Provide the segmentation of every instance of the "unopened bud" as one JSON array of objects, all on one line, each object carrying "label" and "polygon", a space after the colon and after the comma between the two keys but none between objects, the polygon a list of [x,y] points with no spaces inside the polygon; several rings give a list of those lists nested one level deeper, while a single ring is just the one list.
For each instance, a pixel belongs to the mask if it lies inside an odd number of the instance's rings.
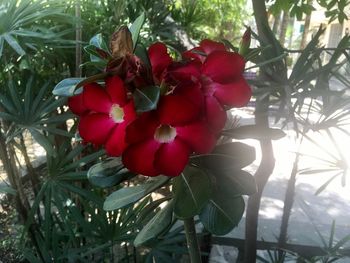
[{"label": "unopened bud", "polygon": [[239,53],[240,55],[245,56],[249,51],[251,40],[251,29],[249,26],[244,33],[241,40],[239,48]]}]

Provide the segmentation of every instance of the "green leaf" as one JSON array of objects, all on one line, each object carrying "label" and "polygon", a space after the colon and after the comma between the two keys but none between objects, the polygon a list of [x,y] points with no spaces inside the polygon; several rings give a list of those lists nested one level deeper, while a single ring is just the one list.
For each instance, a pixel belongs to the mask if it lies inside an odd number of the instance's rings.
[{"label": "green leaf", "polygon": [[100,60],[98,61],[89,61],[84,63],[79,66],[82,67],[94,67],[100,70],[104,70],[107,64],[108,63],[104,60]]},{"label": "green leaf", "polygon": [[1,34],[0,37],[0,59],[2,56],[4,44],[4,38]]},{"label": "green leaf", "polygon": [[187,166],[180,176],[176,177],[173,184],[174,200],[174,211],[177,217],[181,219],[185,219],[194,216],[198,214],[209,199],[211,195],[211,185],[209,177],[207,173],[203,170],[197,167]]},{"label": "green leaf", "polygon": [[173,200],[171,200],[168,204],[155,215],[138,234],[135,239],[133,244],[137,247],[156,237],[169,227],[172,221],[173,215]]},{"label": "green leaf", "polygon": [[135,175],[124,168],[124,167],[119,158],[113,158],[94,165],[88,170],[87,177],[91,184],[98,187],[105,188],[113,186],[118,184],[125,180],[129,179]]},{"label": "green leaf", "polygon": [[141,59],[143,63],[149,67],[151,67],[151,64],[149,59],[148,54],[146,47],[142,44],[138,43],[135,49],[135,55]]},{"label": "green leaf", "polygon": [[7,194],[16,195],[16,190],[11,187],[8,186],[4,184],[0,184],[0,194]]},{"label": "green leaf", "polygon": [[19,44],[17,40],[12,36],[9,34],[3,34],[4,38],[9,45],[21,56],[25,55],[26,52],[24,50]]},{"label": "green leaf", "polygon": [[130,30],[132,36],[133,44],[133,45],[134,50],[137,44],[137,41],[139,37],[140,31],[145,21],[145,13],[142,13],[134,22],[131,26],[129,30]]},{"label": "green leaf", "polygon": [[282,130],[274,128],[265,128],[259,127],[256,125],[244,125],[246,126],[241,126],[237,128],[222,131],[222,134],[229,137],[236,139],[258,139],[256,140],[266,139],[277,140],[282,138],[286,135]]},{"label": "green leaf", "polygon": [[308,63],[310,60],[310,55],[315,51],[318,44],[321,36],[325,31],[325,29],[324,29],[320,26],[319,30],[317,32],[313,37],[312,39],[305,48],[299,57],[294,66],[291,74],[289,78],[292,81],[296,81],[302,79],[304,74],[311,69],[312,69],[312,64]]},{"label": "green leaf", "polygon": [[248,145],[240,142],[231,142],[216,146],[212,153],[204,155],[200,155],[192,157],[192,162],[200,166],[206,167],[211,170],[229,170],[234,169],[238,170],[252,163],[255,159],[255,148]]},{"label": "green leaf", "polygon": [[244,195],[251,195],[257,193],[257,187],[254,176],[247,172],[243,170],[226,170],[221,172],[213,173],[215,172],[210,173],[214,185],[217,188],[224,186],[230,187],[231,195],[239,196]]},{"label": "green leaf", "polygon": [[212,197],[207,204],[202,210],[199,216],[201,221],[206,229],[211,233],[217,235],[224,235],[230,232],[233,228],[237,226],[243,216],[245,205],[243,198],[240,196],[238,197],[233,194],[229,186],[222,186],[215,190]]},{"label": "green leaf", "polygon": [[106,42],[103,38],[102,34],[100,33],[96,35],[90,39],[89,44],[103,50],[104,51],[108,52],[109,49]]},{"label": "green leaf", "polygon": [[87,45],[89,46],[84,46],[85,53],[86,51],[90,56],[90,61],[93,62],[99,62],[103,60],[104,58],[99,52],[96,46],[92,45]]},{"label": "green leaf", "polygon": [[115,210],[123,207],[127,206],[136,202],[150,193],[167,183],[170,178],[163,176],[159,176],[156,178],[148,181],[140,185],[132,187],[128,187],[122,188],[114,192],[106,198],[103,208],[107,211]]},{"label": "green leaf", "polygon": [[158,101],[159,101],[160,92],[160,88],[157,86],[150,86],[140,89],[136,88],[136,89],[133,94],[136,111],[139,113],[141,112],[145,112],[153,110],[157,108]]},{"label": "green leaf", "polygon": [[78,83],[85,79],[81,78],[68,78],[59,82],[54,88],[52,93],[55,95],[60,96],[73,96]]},{"label": "green leaf", "polygon": [[37,142],[44,148],[48,155],[55,155],[55,150],[54,152],[53,147],[51,143],[46,136],[41,133],[35,129],[30,128],[28,129],[36,142]]}]

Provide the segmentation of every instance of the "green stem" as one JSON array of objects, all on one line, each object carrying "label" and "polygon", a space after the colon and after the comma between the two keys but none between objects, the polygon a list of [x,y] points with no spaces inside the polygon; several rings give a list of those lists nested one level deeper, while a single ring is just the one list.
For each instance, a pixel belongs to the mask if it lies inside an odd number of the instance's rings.
[{"label": "green stem", "polygon": [[187,242],[187,247],[189,252],[191,263],[201,263],[200,249],[199,248],[196,232],[195,225],[193,217],[186,219],[184,219],[184,223],[185,231]]}]

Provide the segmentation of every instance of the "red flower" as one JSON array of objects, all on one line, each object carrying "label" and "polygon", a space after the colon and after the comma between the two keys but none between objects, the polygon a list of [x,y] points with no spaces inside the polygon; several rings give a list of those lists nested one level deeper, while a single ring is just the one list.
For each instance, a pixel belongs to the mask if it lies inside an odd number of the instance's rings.
[{"label": "red flower", "polygon": [[161,174],[169,176],[177,176],[181,173],[188,162],[189,156],[192,152],[203,153],[207,153],[211,151],[215,144],[216,138],[209,130],[206,123],[199,119],[200,109],[197,103],[193,103],[194,96],[198,93],[190,87],[188,89],[171,95],[163,96],[156,111],[148,112],[143,114],[126,128],[126,140],[129,145],[123,153],[123,162],[126,167],[133,172],[139,173],[148,176],[156,176]]},{"label": "red flower", "polygon": [[226,120],[226,111],[224,107],[241,107],[247,104],[251,96],[251,90],[243,77],[243,73],[245,64],[243,57],[236,53],[228,52],[223,44],[209,40],[203,40],[198,47],[184,53],[184,57],[190,59],[186,64],[173,66],[170,74],[174,78],[180,81],[188,80],[200,82],[205,97],[205,108],[207,120],[214,131],[218,132],[224,127]]},{"label": "red flower", "polygon": [[165,79],[167,73],[167,69],[169,66],[173,61],[169,54],[168,54],[166,45],[162,43],[158,42],[151,45],[148,50],[148,54],[152,68],[153,78],[155,83],[157,84],[161,84],[162,80]]},{"label": "red flower", "polygon": [[[73,112],[80,114],[79,132],[84,141],[92,143],[96,145],[104,145],[108,154],[112,156],[120,156],[126,147],[125,138],[125,130],[127,125],[136,118],[133,102],[127,98],[127,92],[121,79],[116,76],[105,79],[106,87],[105,89],[96,83],[91,83],[84,86],[83,92],[79,95],[71,98],[69,104]],[[84,112],[84,114],[79,113]]]}]

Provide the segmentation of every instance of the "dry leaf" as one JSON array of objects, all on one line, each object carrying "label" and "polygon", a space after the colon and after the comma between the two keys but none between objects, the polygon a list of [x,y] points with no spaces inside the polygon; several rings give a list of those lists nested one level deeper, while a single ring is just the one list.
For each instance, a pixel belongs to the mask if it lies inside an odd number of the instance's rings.
[{"label": "dry leaf", "polygon": [[127,26],[123,26],[119,28],[119,30],[113,33],[110,43],[110,48],[112,52],[112,57],[115,58],[123,57],[129,54],[133,54],[133,47],[132,36]]}]

